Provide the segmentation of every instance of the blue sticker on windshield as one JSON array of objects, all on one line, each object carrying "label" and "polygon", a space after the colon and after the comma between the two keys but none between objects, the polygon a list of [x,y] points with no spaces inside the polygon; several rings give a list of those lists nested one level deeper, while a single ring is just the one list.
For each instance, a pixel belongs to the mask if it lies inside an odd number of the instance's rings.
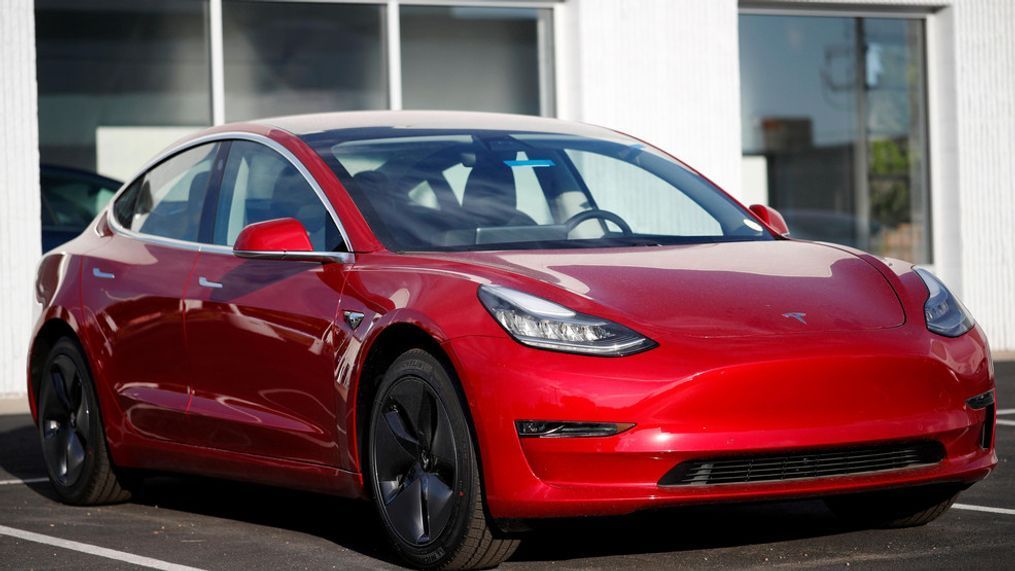
[{"label": "blue sticker on windshield", "polygon": [[556,164],[551,160],[505,160],[504,163],[510,167],[552,167]]}]

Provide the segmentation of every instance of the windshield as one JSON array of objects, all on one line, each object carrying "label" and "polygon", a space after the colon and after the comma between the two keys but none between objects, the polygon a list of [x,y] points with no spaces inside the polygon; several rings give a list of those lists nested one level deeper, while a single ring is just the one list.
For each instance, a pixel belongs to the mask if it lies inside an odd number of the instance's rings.
[{"label": "windshield", "polygon": [[567,135],[497,131],[417,131],[405,129],[381,128],[355,131],[329,131],[305,135],[304,140],[327,162],[348,190],[379,239],[392,251],[531,249],[579,247],[611,247],[773,239],[744,209],[700,176],[644,144],[622,137],[599,139]]}]

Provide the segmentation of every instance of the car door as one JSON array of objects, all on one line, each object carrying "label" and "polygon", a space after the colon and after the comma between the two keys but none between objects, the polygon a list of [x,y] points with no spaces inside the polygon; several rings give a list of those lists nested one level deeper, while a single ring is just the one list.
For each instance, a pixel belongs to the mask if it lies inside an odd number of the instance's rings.
[{"label": "car door", "polygon": [[188,284],[185,315],[188,351],[191,358],[193,395],[188,421],[202,430],[206,447],[335,466],[341,456],[336,403],[346,398],[346,387],[337,383],[336,353],[348,338],[348,326],[335,320],[348,267],[340,263],[249,259],[233,256],[231,248],[241,230],[251,223],[292,216],[302,222],[316,251],[341,251],[346,247],[337,225],[311,178],[299,169],[295,158],[283,156],[282,147],[272,148],[269,142],[231,141],[215,209],[212,246],[203,248]]},{"label": "car door", "polygon": [[182,152],[160,163],[134,181],[117,199],[109,213],[110,234],[100,247],[88,253],[83,262],[82,290],[83,306],[90,310],[97,342],[92,342],[105,354],[93,361],[110,382],[124,414],[106,416],[107,423],[121,416],[127,426],[122,427],[150,438],[178,441],[186,437],[183,420],[189,396],[188,382],[189,372],[184,343],[182,300],[183,290],[197,257],[201,215],[210,185],[220,144],[205,144]]}]

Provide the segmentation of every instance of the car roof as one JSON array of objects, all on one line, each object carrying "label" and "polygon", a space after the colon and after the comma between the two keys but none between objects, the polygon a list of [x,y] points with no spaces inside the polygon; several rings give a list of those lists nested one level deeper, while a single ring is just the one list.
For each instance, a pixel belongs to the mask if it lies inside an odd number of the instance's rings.
[{"label": "car roof", "polygon": [[497,113],[450,111],[356,111],[284,116],[251,121],[251,123],[280,128],[301,137],[312,134],[338,130],[372,128],[397,128],[431,130],[481,130],[550,133],[603,138],[617,136],[616,132],[605,128],[582,123],[535,116]]},{"label": "car roof", "polygon": [[119,188],[123,183],[119,180],[104,176],[95,172],[73,167],[43,163],[40,166],[40,173],[45,176],[59,176],[67,178],[73,178],[111,187],[114,189]]}]

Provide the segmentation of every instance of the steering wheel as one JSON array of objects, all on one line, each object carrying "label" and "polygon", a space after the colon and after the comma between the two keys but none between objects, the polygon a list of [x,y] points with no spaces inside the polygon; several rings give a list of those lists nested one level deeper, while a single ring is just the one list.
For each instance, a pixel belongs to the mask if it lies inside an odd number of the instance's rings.
[{"label": "steering wheel", "polygon": [[580,224],[591,219],[598,219],[615,223],[624,235],[633,235],[633,231],[627,222],[617,214],[609,211],[598,209],[590,209],[578,213],[569,218],[564,224],[568,235]]}]

